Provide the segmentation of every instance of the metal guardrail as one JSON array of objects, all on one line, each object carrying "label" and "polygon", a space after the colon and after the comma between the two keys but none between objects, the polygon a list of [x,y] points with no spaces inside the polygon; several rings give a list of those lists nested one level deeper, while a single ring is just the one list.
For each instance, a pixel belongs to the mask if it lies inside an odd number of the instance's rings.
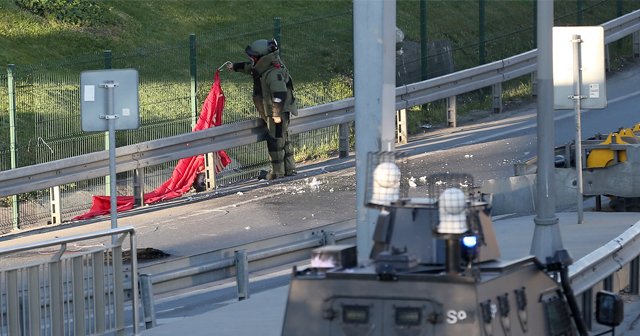
[{"label": "metal guardrail", "polygon": [[[162,262],[141,267],[142,277],[149,277],[152,284],[146,286],[147,293],[143,290],[143,297],[151,298],[156,294],[161,294],[183,287],[181,281],[191,286],[207,282],[223,280],[235,277],[240,301],[249,297],[247,285],[250,271],[254,272],[281,265],[308,260],[311,250],[324,245],[340,243],[353,243],[356,236],[355,220],[338,224],[333,224],[288,235],[213,251],[201,255],[181,258],[174,261]],[[594,288],[600,288],[600,284],[611,278],[613,274],[624,270],[629,274],[628,281],[618,280],[618,289],[610,285],[601,285],[607,290],[616,291],[628,288],[630,293],[635,294],[639,293],[640,273],[639,261],[640,251],[640,221],[610,242],[579,260],[569,267],[569,275],[575,296],[582,296],[582,312],[585,320],[591,321],[593,317]],[[145,320],[149,322],[149,328],[155,324],[155,316],[145,310]],[[171,269],[171,271],[152,274],[163,269]],[[153,306],[152,302],[142,303],[146,306]],[[181,268],[175,265],[186,265]],[[194,262],[194,258],[201,261]],[[209,260],[203,263],[202,259]]]},{"label": "metal guardrail", "polygon": [[[581,311],[583,319],[590,326],[594,316],[594,310],[595,292],[600,289],[615,292],[625,291],[630,294],[636,295],[640,294],[640,221],[613,240],[582,258],[569,267],[569,276],[571,280],[571,286],[577,299],[580,296],[582,304]],[[616,281],[613,281],[615,275]]]},{"label": "metal guardrail", "polygon": [[[261,120],[255,120],[229,124],[205,130],[122,147],[116,149],[117,172],[121,172],[154,165],[196,155],[227,149],[264,140],[265,135]],[[509,58],[440,77],[396,88],[396,109],[402,109],[457,95],[504,82],[517,77],[535,72],[537,50],[532,50]],[[97,152],[75,157],[0,172],[0,197],[13,195],[108,175],[108,152]],[[355,98],[350,98],[330,103],[301,109],[300,115],[292,120],[290,130],[293,134],[343,123],[355,120]],[[640,9],[604,24],[606,44],[640,30]]]},{"label": "metal guardrail", "polygon": [[[569,267],[569,273],[573,289],[576,294],[582,293],[629,264],[640,255],[640,222],[636,224],[608,243],[579,260]],[[639,274],[635,274],[636,279]]]},{"label": "metal guardrail", "polygon": [[[0,249],[0,256],[7,266],[10,255],[20,254],[19,265],[0,268],[0,335],[102,335],[108,332],[124,335],[125,328],[122,244],[128,236],[131,250],[136,252],[136,240],[134,227],[119,228],[13,247]],[[111,237],[111,244],[87,252],[64,255],[70,243],[90,240],[105,237]],[[29,262],[25,265],[24,260],[28,255],[53,246],[59,247],[52,257],[47,257],[43,260]],[[138,310],[139,300],[137,294],[132,301],[132,321],[138,321]],[[130,278],[130,284],[133,292],[138,293],[138,282],[137,271],[133,271]],[[137,253],[131,253],[131,269],[137,270]],[[133,323],[134,334],[138,333],[138,323]]]},{"label": "metal guardrail", "polygon": [[196,255],[183,257],[170,260],[144,264],[139,267],[139,272],[150,276],[154,294],[160,294],[187,287],[227,279],[234,276],[239,277],[243,271],[237,268],[236,255],[237,251],[245,251],[250,267],[244,271],[256,272],[287,264],[308,260],[312,249],[325,245],[351,243],[355,241],[355,221],[340,222],[285,235],[240,245],[217,249]]},{"label": "metal guardrail", "polygon": [[[201,131],[118,148],[116,154],[118,172],[136,169],[195,155],[231,148],[264,140],[265,136],[261,121],[257,119],[217,127]],[[535,72],[537,51],[533,50],[516,56],[456,73],[401,87],[396,88],[396,109],[402,109],[453,96],[496,84],[524,75]],[[7,196],[97,177],[108,175],[108,152],[99,152],[52,162],[0,172],[0,196]],[[571,273],[576,293],[581,293],[595,286],[628,263],[637,264],[638,252],[637,239],[640,229],[629,230],[617,239],[599,249],[572,266]],[[355,117],[355,100],[351,98],[331,103],[302,109],[299,116],[293,119],[290,127],[292,134],[353,121]],[[236,256],[215,259],[199,266],[156,275],[152,282],[159,283],[195,275],[204,271],[211,272],[218,271],[222,274],[232,274],[237,262]],[[264,260],[271,260],[266,263],[282,263],[282,256],[295,251],[313,248],[320,242],[315,238],[311,240],[268,247],[248,253],[246,258],[254,264]],[[604,24],[606,44],[640,30],[640,11],[636,11]],[[636,265],[635,278],[630,280],[637,293],[638,273]],[[132,283],[132,292],[136,292],[137,281]],[[345,239],[350,235],[346,232]]]}]

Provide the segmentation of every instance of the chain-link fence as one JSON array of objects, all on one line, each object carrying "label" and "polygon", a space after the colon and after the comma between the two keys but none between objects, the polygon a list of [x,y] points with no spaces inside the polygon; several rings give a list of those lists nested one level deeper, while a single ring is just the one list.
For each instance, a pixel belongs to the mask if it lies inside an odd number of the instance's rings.
[{"label": "chain-link fence", "polygon": [[[257,39],[275,37],[279,42],[282,58],[294,77],[296,97],[301,108],[329,102],[353,96],[353,13],[349,10],[317,17],[297,18],[274,18],[192,36],[185,36],[184,42],[177,45],[145,46],[125,51],[113,50],[28,66],[17,65],[0,76],[0,170],[12,169],[11,156],[15,155],[17,167],[43,163],[107,149],[106,136],[104,132],[86,133],[81,130],[79,80],[81,71],[111,68],[136,68],[139,74],[139,110],[141,122],[139,129],[116,132],[116,146],[122,146],[190,132],[213,81],[214,72],[226,61],[245,61],[245,46]],[[397,85],[404,85],[511,56],[535,48],[535,1],[531,1],[530,15],[525,15],[529,21],[501,22],[507,10],[506,1],[486,1],[483,15],[449,18],[453,20],[473,20],[478,30],[461,37],[458,31],[444,31],[442,27],[430,25],[429,40],[421,42],[418,16],[398,19],[397,26],[404,32],[403,53],[397,59]],[[10,196],[0,200],[0,233],[14,229],[45,225],[50,215],[49,190],[19,196],[18,223]],[[252,83],[250,76],[223,70],[221,79],[226,98],[223,123],[231,123],[256,117],[251,99]],[[217,184],[223,186],[256,177],[259,170],[269,167],[266,145],[260,143],[227,150],[233,161],[218,177]],[[89,210],[92,195],[106,194],[105,178],[81,181],[61,187],[63,221]],[[575,6],[559,5],[558,24],[574,24],[578,18],[585,24],[600,24],[621,14],[617,1],[585,1],[578,17]],[[338,126],[292,135],[297,160],[313,157],[320,146],[323,152],[337,151]],[[169,177],[176,162],[145,168],[145,192],[153,190]],[[118,177],[118,194],[129,195],[133,194],[133,173],[120,173]],[[435,2],[429,9],[429,20],[437,21],[442,3]],[[402,2],[398,6],[415,6],[419,11],[419,2]],[[15,103],[15,122],[11,122],[10,107]],[[15,99],[8,93],[12,82],[15,89]],[[11,147],[11,134],[15,134],[15,151]],[[625,9],[630,9],[629,1],[624,1]],[[451,2],[453,6],[461,6],[460,2]]]}]

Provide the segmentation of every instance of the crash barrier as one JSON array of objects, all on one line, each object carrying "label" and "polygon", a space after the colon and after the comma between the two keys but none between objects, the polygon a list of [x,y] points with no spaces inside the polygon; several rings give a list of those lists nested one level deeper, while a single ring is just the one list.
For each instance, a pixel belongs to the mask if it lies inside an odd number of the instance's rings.
[{"label": "crash barrier", "polygon": [[[224,150],[265,140],[263,121],[256,119],[221,126],[201,131],[116,148],[117,172],[134,171],[140,182],[144,180],[144,168],[187,157]],[[396,88],[396,111],[442,99],[450,99],[457,95],[490,86],[497,88],[500,83],[520,76],[535,73],[537,50],[532,50],[509,58],[451,74]],[[0,172],[0,197],[15,195],[52,187],[51,195],[56,195],[55,187],[66,184],[109,175],[109,159],[107,151],[103,151]],[[298,117],[291,121],[290,132],[294,134],[336,125],[340,125],[342,134],[355,119],[355,98],[348,99],[301,109]],[[634,34],[640,30],[640,9],[603,24],[605,32],[605,43],[610,43],[630,34]],[[64,207],[55,196],[52,200],[52,223],[60,219]],[[341,136],[340,151],[344,150],[348,137]],[[208,177],[215,182],[215,173]],[[142,194],[139,188],[135,195]]]},{"label": "crash barrier", "polygon": [[[207,252],[202,254],[142,265],[140,267],[141,291],[143,311],[143,319],[147,328],[155,327],[156,321],[153,309],[153,296],[202,284],[225,280],[234,279],[237,286],[237,294],[238,300],[250,299],[249,282],[249,273],[280,267],[287,265],[307,261],[313,249],[323,246],[337,244],[355,244],[356,229],[352,221],[341,223],[337,223],[286,235]],[[142,283],[145,278],[146,284]]]},{"label": "crash barrier", "polygon": [[623,145],[640,144],[640,123],[639,123],[630,128],[623,128],[615,132],[609,133],[604,140],[596,139],[583,141],[583,146],[586,146],[585,151],[587,153],[586,168],[603,168],[627,161],[627,148],[631,147]]},{"label": "crash barrier", "polygon": [[[107,230],[65,238],[61,238],[25,245],[0,249],[0,257],[3,261],[3,265],[0,269],[0,335],[102,335],[106,333],[125,334],[125,299],[124,282],[128,281],[134,293],[138,292],[137,259],[136,253],[128,253],[129,266],[133,271],[124,280],[123,262],[123,244],[128,237],[131,252],[136,250],[136,242],[135,231],[131,226],[117,229]],[[102,237],[103,242],[97,243],[94,248],[85,252],[75,252],[72,243],[86,244]],[[136,294],[132,300],[130,323],[138,320],[138,310],[139,300]],[[138,323],[133,323],[134,334],[138,332]]]},{"label": "crash barrier", "polygon": [[[353,220],[348,223],[333,224],[289,235],[213,251],[201,255],[182,258],[178,260],[158,263],[140,268],[141,278],[149,279],[146,286],[141,286],[144,307],[153,307],[153,296],[173,290],[220,280],[235,280],[238,291],[238,300],[250,299],[248,288],[249,273],[297,262],[307,262],[313,249],[326,245],[354,243],[356,236],[356,230]],[[637,222],[620,235],[608,243],[578,260],[568,268],[572,287],[587,326],[590,330],[594,322],[595,302],[597,292],[603,290],[639,295],[640,271],[640,222]],[[155,327],[155,317],[152,309],[144,309],[144,318],[147,328]],[[172,269],[163,273],[153,273],[163,269]],[[181,269],[176,265],[185,265]]]},{"label": "crash barrier", "polygon": [[[638,211],[640,207],[640,179],[638,179],[638,171],[640,171],[640,122],[629,128],[623,128],[604,136],[599,134],[581,142],[581,150],[583,185],[583,196],[596,196],[596,209],[601,210],[601,196],[608,196],[611,208],[617,211]],[[561,168],[575,169],[575,141],[556,148],[556,168]]]},{"label": "crash barrier", "polygon": [[600,289],[613,292],[624,292],[635,295],[639,294],[640,250],[640,222],[638,222],[613,240],[582,258],[569,267],[569,273],[571,280],[571,286],[578,300],[579,298],[584,321],[591,330],[595,309],[594,305],[596,294]]}]

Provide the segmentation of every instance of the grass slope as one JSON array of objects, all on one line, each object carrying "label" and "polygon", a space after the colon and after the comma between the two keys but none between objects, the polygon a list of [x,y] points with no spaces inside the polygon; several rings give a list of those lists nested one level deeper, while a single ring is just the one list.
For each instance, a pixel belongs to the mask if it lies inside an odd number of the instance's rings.
[{"label": "grass slope", "polygon": [[[0,59],[0,63],[32,64],[40,62],[44,59],[52,59],[108,49],[125,50],[147,45],[171,44],[183,41],[191,33],[201,34],[215,32],[233,31],[242,26],[249,30],[252,23],[280,16],[285,22],[297,21],[312,17],[319,17],[351,10],[353,5],[351,0],[262,0],[258,1],[228,0],[102,0],[96,2],[116,18],[117,23],[95,27],[84,27],[34,15],[17,6],[13,0],[0,0]],[[479,10],[479,0],[428,0],[427,5],[428,35],[430,40],[449,39],[459,46],[477,43]],[[485,0],[486,36],[487,41],[532,28],[535,20],[533,0]],[[578,19],[577,9],[579,2],[584,10],[582,16],[583,24],[597,24],[615,17],[618,2],[624,13],[640,7],[636,0],[583,0],[577,1],[555,0],[556,25],[576,24]],[[420,41],[420,2],[416,0],[397,0],[397,24],[406,34],[407,40]],[[333,24],[327,24],[321,33],[336,31],[349,23],[337,21]],[[322,45],[323,49],[350,48],[349,41],[336,40],[334,45]],[[529,34],[529,38],[511,41],[521,45],[533,45],[533,34]],[[311,37],[296,47],[303,48],[313,45],[314,41]]]}]

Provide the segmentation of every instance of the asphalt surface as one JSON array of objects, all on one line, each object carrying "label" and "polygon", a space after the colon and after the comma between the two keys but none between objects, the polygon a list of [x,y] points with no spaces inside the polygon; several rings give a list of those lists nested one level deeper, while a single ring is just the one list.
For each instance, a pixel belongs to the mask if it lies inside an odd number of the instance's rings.
[{"label": "asphalt surface", "polygon": [[[352,158],[325,162],[321,165],[302,168],[300,174],[294,178],[271,183],[250,183],[222,195],[214,193],[191,196],[190,203],[185,199],[157,208],[140,209],[123,215],[118,222],[120,226],[135,226],[140,248],[153,247],[171,254],[170,259],[251,241],[259,237],[277,236],[287,232],[343,221],[355,222],[355,171],[351,167]],[[156,300],[158,326],[143,332],[142,335],[175,335],[181,333],[192,335],[280,335],[286,302],[289,270],[276,273],[252,277],[251,297],[247,300],[238,302],[233,296],[235,289],[233,283],[204,286],[167,295]],[[576,261],[615,238],[640,221],[640,213],[591,212],[592,204],[586,203],[584,224],[577,224],[577,215],[571,211],[558,213],[562,238],[566,247]],[[494,227],[503,259],[509,260],[528,255],[535,226],[532,216],[513,215],[494,219]],[[0,242],[3,247],[106,229],[111,225],[107,217],[94,222],[33,234],[18,235]],[[640,304],[636,296],[627,296],[625,324],[616,330],[618,335],[634,335]],[[75,251],[91,247],[100,242],[87,242],[83,245],[68,246]]]},{"label": "asphalt surface", "polygon": [[[343,159],[335,159],[302,165],[297,176],[280,180],[273,183],[252,181],[207,193],[191,194],[176,200],[119,214],[118,226],[132,226],[136,229],[139,248],[152,247],[169,254],[169,258],[177,258],[315,227],[319,225],[355,220],[355,187],[354,156]],[[412,156],[403,169],[417,179],[435,172],[470,171],[478,180],[509,176],[513,173],[513,163],[536,154],[529,149],[532,144],[531,138],[517,137],[509,141],[512,131],[503,131],[503,127],[515,125],[529,132],[535,119],[531,109],[495,116],[486,122],[460,126],[456,129],[433,130],[411,141],[408,145],[401,147]],[[171,316],[170,304],[180,296],[186,305],[191,300],[188,292],[162,298],[158,304],[163,305],[166,317],[160,320],[161,325],[144,334],[151,335],[174,335],[179,332],[188,332],[193,335],[211,335],[211,326],[215,326],[217,335],[279,335],[286,298],[286,287],[281,284],[287,276],[287,272],[275,274],[271,285],[265,285],[262,292],[252,294],[251,299],[237,303],[226,294],[217,296],[221,302],[212,303],[210,312],[185,309]],[[575,215],[570,212],[559,213],[563,238],[575,261],[603,245],[640,220],[640,213],[591,213],[585,205],[585,224],[578,226],[570,224]],[[494,221],[503,257],[513,258],[528,255],[534,225],[532,217],[520,216]],[[93,220],[34,231],[13,233],[0,237],[0,248],[108,229],[112,226],[108,218],[102,217]],[[636,298],[629,296],[626,336],[634,335]],[[68,247],[75,251],[92,248],[101,241],[92,241]],[[200,296],[220,289],[198,288],[191,294]],[[420,185],[410,190],[410,196],[420,195],[423,190]],[[522,150],[517,144],[518,140],[529,146]],[[621,74],[625,81],[639,76],[631,77]],[[633,97],[638,94],[625,92],[625,96]],[[157,261],[141,261],[141,265],[152,263]],[[248,316],[241,323],[238,316]],[[617,334],[625,335],[622,329]]]},{"label": "asphalt surface", "polygon": [[[230,300],[219,302],[218,306],[207,312],[194,316],[159,319],[156,327],[143,331],[141,335],[166,336],[182,333],[193,335],[281,335],[288,292],[287,284],[278,287],[253,294],[245,301]],[[583,224],[577,224],[577,214],[572,212],[557,213],[564,245],[575,261],[587,255],[633,226],[640,227],[640,213],[607,213],[586,211]],[[521,216],[494,220],[494,229],[499,242],[502,259],[511,260],[529,255],[529,249],[534,229],[533,216]],[[636,325],[640,317],[640,300],[637,295],[625,295],[625,317],[622,325],[618,326],[615,331],[617,335],[638,335],[640,331]],[[605,331],[607,328],[593,323],[593,334]],[[198,296],[208,295],[211,289],[202,289],[197,292]],[[281,272],[270,276],[278,278],[287,277],[286,272]],[[253,281],[262,281],[262,277]]]}]

